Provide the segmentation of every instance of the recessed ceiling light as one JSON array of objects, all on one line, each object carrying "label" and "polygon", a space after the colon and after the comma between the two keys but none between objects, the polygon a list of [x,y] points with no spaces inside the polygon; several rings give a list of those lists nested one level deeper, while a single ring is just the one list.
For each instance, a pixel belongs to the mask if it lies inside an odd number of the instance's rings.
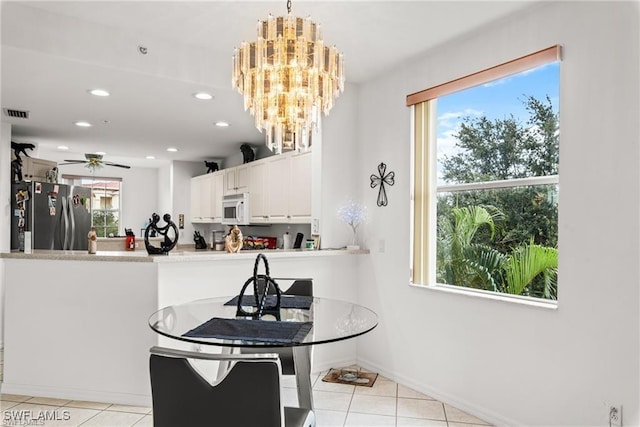
[{"label": "recessed ceiling light", "polygon": [[152,160],[155,159],[155,156],[148,155],[150,156],[146,156],[146,159]]},{"label": "recessed ceiling light", "polygon": [[193,94],[194,97],[201,100],[209,100],[213,99],[213,95],[210,94],[205,92],[198,92]]},{"label": "recessed ceiling light", "polygon": [[106,155],[106,152],[98,151],[96,151],[95,154],[100,155]]},{"label": "recessed ceiling light", "polygon": [[67,150],[70,148],[66,146],[58,146],[57,149],[62,150]]},{"label": "recessed ceiling light", "polygon": [[106,97],[110,95],[111,94],[107,91],[103,89],[99,89],[98,88],[94,89],[88,90],[89,93],[95,96],[102,97]]},{"label": "recessed ceiling light", "polygon": [[219,121],[215,123],[216,126],[221,127],[226,127],[230,126],[229,123],[223,121]]},{"label": "recessed ceiling light", "polygon": [[177,152],[178,150],[179,149],[172,147],[168,147],[166,151],[171,152]]},{"label": "recessed ceiling light", "polygon": [[91,123],[84,121],[78,121],[74,123],[74,124],[79,127],[91,127],[92,125]]}]

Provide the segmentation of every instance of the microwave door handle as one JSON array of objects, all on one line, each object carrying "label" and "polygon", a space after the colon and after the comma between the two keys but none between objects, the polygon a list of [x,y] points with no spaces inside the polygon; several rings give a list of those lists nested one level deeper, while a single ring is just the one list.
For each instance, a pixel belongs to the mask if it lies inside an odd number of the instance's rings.
[{"label": "microwave door handle", "polygon": [[239,222],[243,221],[242,220],[241,216],[240,218],[241,210],[241,209],[243,202],[239,201],[236,205],[236,220]]}]

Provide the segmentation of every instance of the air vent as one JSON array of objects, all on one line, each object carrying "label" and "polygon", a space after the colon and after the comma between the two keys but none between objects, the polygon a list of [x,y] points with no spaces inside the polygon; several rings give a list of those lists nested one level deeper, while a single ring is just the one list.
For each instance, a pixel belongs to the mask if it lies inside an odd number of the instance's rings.
[{"label": "air vent", "polygon": [[15,109],[3,108],[3,111],[5,115],[6,116],[14,118],[19,118],[28,119],[29,117],[29,111],[17,110]]}]

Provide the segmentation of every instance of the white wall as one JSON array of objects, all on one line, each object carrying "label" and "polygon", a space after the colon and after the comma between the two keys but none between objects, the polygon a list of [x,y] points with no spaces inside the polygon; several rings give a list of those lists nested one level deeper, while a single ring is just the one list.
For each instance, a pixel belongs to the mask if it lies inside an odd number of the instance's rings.
[{"label": "white wall", "polygon": [[171,215],[174,222],[179,226],[179,214],[184,214],[184,229],[179,230],[179,244],[186,244],[193,243],[193,237],[194,227],[190,221],[191,191],[190,193],[191,178],[195,176],[202,175],[206,172],[206,168],[203,162],[172,161],[173,171],[173,197]]},{"label": "white wall", "polygon": [[322,167],[320,190],[321,207],[320,211],[321,245],[325,248],[344,247],[349,243],[352,233],[351,228],[339,220],[337,216],[338,209],[350,198],[363,203],[363,198],[371,194],[360,195],[359,187],[369,176],[359,172],[362,167],[357,153],[360,148],[356,142],[358,138],[358,130],[356,126],[359,114],[358,96],[359,90],[358,86],[353,84],[346,84],[345,90],[336,101],[335,105],[328,116],[322,119],[321,163]]},{"label": "white wall", "polygon": [[[152,213],[158,211],[158,169],[150,168],[133,167],[130,169],[126,169],[110,167],[104,167],[96,171],[96,176],[122,178],[122,191],[120,233],[124,234],[124,228],[131,228],[134,232],[136,236],[140,236],[140,230],[145,222],[150,218]],[[82,165],[65,165],[60,168],[61,175],[65,174],[91,176],[91,172]]]},{"label": "white wall", "polygon": [[[9,252],[10,248],[11,188],[10,182],[11,170],[10,166],[11,158],[11,151],[10,147],[11,135],[11,124],[0,122],[0,178],[0,188],[0,252]],[[0,260],[0,348],[4,348],[4,295],[5,291],[4,282],[4,260]]]},{"label": "white wall", "polygon": [[[369,241],[386,240],[386,251],[381,254],[376,246],[360,270],[359,302],[379,312],[380,326],[359,340],[358,355],[361,364],[500,425],[571,426],[607,425],[605,401],[623,405],[624,425],[640,425],[639,355],[639,152],[638,148],[639,86],[638,2],[549,2],[435,49],[360,87],[358,133],[359,156],[358,185],[369,206],[371,221],[367,228]],[[559,297],[557,311],[409,286],[409,224],[411,109],[405,106],[406,95],[556,44],[562,44],[560,113],[561,127],[560,157],[559,268]],[[396,184],[388,190],[389,207],[377,208],[366,178],[381,160],[396,172]]]}]

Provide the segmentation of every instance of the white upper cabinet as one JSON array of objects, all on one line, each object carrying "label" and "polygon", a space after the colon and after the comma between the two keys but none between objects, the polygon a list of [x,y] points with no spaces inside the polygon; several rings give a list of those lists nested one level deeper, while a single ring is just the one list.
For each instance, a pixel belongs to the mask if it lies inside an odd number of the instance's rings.
[{"label": "white upper cabinet", "polygon": [[249,164],[249,198],[250,220],[253,223],[263,223],[268,221],[267,202],[268,193],[267,176],[267,165],[266,161],[256,161]]},{"label": "white upper cabinet", "polygon": [[53,167],[57,167],[57,163],[54,161],[45,160],[31,157],[23,156],[22,159],[22,170],[23,180],[30,181],[46,181],[46,173],[52,169]]},{"label": "white upper cabinet", "polygon": [[195,177],[191,179],[191,213],[190,217],[192,222],[220,222],[222,214],[222,200],[224,181],[224,173],[221,171]]},{"label": "white upper cabinet", "polygon": [[311,152],[289,153],[270,157],[220,171],[192,178],[191,183],[191,222],[220,222],[222,217],[222,200],[225,195],[249,193],[250,223],[311,223],[311,193],[312,189],[311,168]]},{"label": "white upper cabinet", "polygon": [[249,164],[243,164],[235,167],[224,169],[224,195],[230,195],[244,193],[249,191]]}]

